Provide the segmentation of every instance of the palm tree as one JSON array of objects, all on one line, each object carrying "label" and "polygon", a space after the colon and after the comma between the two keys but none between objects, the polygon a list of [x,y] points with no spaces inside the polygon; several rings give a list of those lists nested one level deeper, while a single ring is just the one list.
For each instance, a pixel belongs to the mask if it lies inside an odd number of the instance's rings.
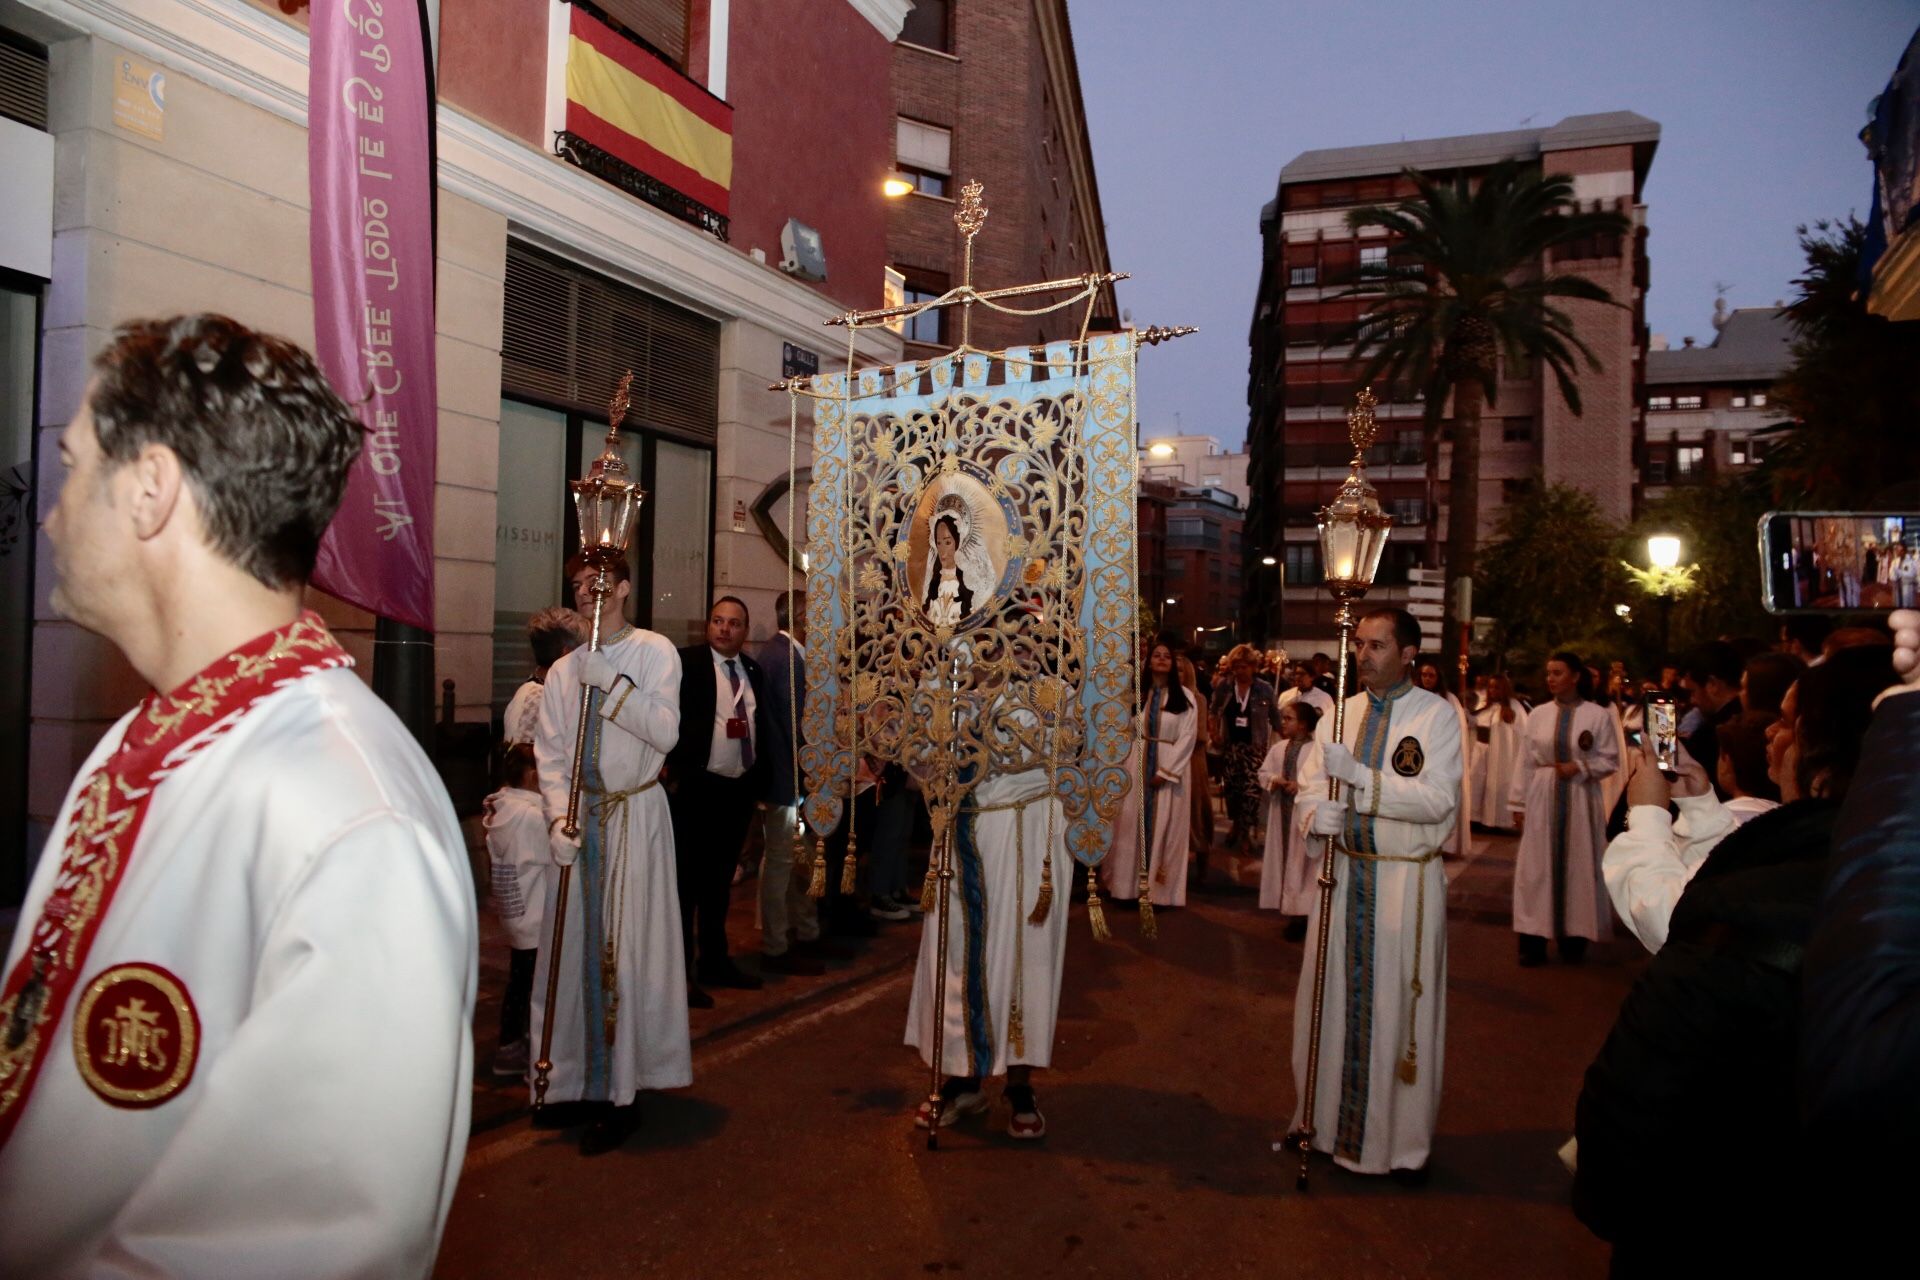
[{"label": "palm tree", "polygon": [[[1360,268],[1358,285],[1337,296],[1366,299],[1364,315],[1336,342],[1352,342],[1354,358],[1365,360],[1360,383],[1384,385],[1389,402],[1415,392],[1423,399],[1427,476],[1427,564],[1434,567],[1438,550],[1436,508],[1439,426],[1450,395],[1454,422],[1446,566],[1449,601],[1455,581],[1475,572],[1482,406],[1497,403],[1499,358],[1515,369],[1541,365],[1551,372],[1569,409],[1580,415],[1578,362],[1597,372],[1601,365],[1557,300],[1566,299],[1618,305],[1606,288],[1583,276],[1550,273],[1543,266],[1548,250],[1591,238],[1617,238],[1630,231],[1631,221],[1619,212],[1579,210],[1571,179],[1507,161],[1484,172],[1476,182],[1463,172],[1444,182],[1411,169],[1404,172],[1416,193],[1398,205],[1361,208],[1348,213],[1350,228],[1380,227],[1389,234],[1389,262]],[[1445,651],[1458,659],[1458,633],[1449,627]]]}]

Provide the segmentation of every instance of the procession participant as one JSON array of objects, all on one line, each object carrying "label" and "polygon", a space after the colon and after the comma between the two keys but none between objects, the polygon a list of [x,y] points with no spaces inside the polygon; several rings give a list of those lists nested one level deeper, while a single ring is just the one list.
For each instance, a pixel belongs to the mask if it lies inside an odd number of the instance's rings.
[{"label": "procession participant", "polygon": [[1195,744],[1189,758],[1187,793],[1190,812],[1189,827],[1189,848],[1203,878],[1207,855],[1212,848],[1214,828],[1213,804],[1209,768],[1209,717],[1206,713],[1207,693],[1198,676],[1198,667],[1181,648],[1178,639],[1169,633],[1160,638],[1174,646],[1179,681],[1187,689],[1198,693],[1197,705],[1200,711],[1195,720]]},{"label": "procession participant", "polygon": [[533,672],[516,691],[503,714],[503,741],[507,744],[519,743],[532,744],[538,724],[541,688],[548,670],[561,657],[587,640],[587,623],[577,612],[568,608],[557,606],[538,611],[529,618],[527,629],[529,644],[536,666]]},{"label": "procession participant", "polygon": [[[1309,833],[1341,840],[1332,901],[1323,1033],[1314,1121],[1314,1146],[1354,1172],[1391,1175],[1416,1185],[1424,1181],[1438,1110],[1444,1054],[1446,987],[1446,880],[1440,851],[1459,815],[1462,763],[1457,719],[1446,701],[1409,681],[1420,640],[1420,623],[1404,610],[1381,607],[1362,617],[1354,634],[1355,665],[1361,690],[1347,701],[1343,742],[1332,741],[1332,717],[1322,719],[1315,734],[1322,751],[1300,771],[1298,804],[1306,808]],[[1309,947],[1295,1005],[1293,1064],[1297,1099],[1291,1128],[1297,1133],[1302,1119],[1316,964]],[[1340,800],[1327,797],[1329,776],[1344,784]],[[1308,931],[1317,931],[1322,903],[1316,896]]]},{"label": "procession participant", "polygon": [[[1067,929],[1066,891],[1058,892],[1041,920],[1034,920],[1048,866],[1059,884],[1075,864],[1066,844],[1067,820],[1043,755],[999,772],[988,772],[976,785],[955,816],[948,944],[944,958],[939,955],[938,908],[925,913],[904,1039],[931,1069],[934,1065],[935,1021],[942,1002],[936,983],[946,984],[939,1070],[943,1074],[941,1127],[988,1109],[983,1079],[1005,1073],[1003,1096],[1011,1108],[1008,1136],[1022,1141],[1043,1139],[1048,1129],[1032,1083],[1032,1070],[1050,1067],[1059,1004]],[[916,1109],[916,1127],[932,1124],[931,1107],[925,1100]],[[1030,730],[1034,714],[1022,708],[1008,717]]]},{"label": "procession participant", "polygon": [[[680,660],[668,639],[625,621],[631,590],[630,569],[623,559],[606,569],[614,585],[603,606],[601,648],[577,648],[552,666],[544,685],[535,752],[554,862],[577,866],[576,885],[568,897],[555,1006],[547,1105],[535,1116],[535,1127],[586,1125],[580,1152],[592,1156],[616,1149],[640,1125],[639,1090],[686,1087],[692,1079],[674,834],[659,773],[680,731]],[[577,838],[564,832],[583,684],[591,688]],[[546,910],[548,926],[536,967],[531,1025],[536,1036],[543,1030],[558,877],[550,876]],[[566,566],[579,609],[591,617],[596,570],[577,553]]]},{"label": "procession participant", "polygon": [[1224,749],[1223,767],[1226,808],[1231,824],[1227,842],[1233,851],[1249,855],[1261,814],[1261,793],[1256,775],[1269,746],[1275,708],[1273,688],[1254,674],[1257,656],[1251,645],[1237,644],[1225,660],[1231,677],[1216,684],[1211,707],[1212,741]]},{"label": "procession participant", "polygon": [[523,1078],[530,1063],[528,1031],[533,976],[543,932],[547,872],[552,863],[532,743],[511,742],[501,757],[500,788],[487,797],[483,809],[483,824],[490,865],[490,892],[496,916],[501,922],[509,945],[509,976],[500,1011],[497,1047],[491,1066],[492,1074],[502,1078]]},{"label": "procession participant", "polygon": [[1133,783],[1122,803],[1114,825],[1109,854],[1102,864],[1101,876],[1113,898],[1132,901],[1140,897],[1141,837],[1144,828],[1148,842],[1152,902],[1157,906],[1184,906],[1191,809],[1187,794],[1189,771],[1200,716],[1197,693],[1180,685],[1171,646],[1162,640],[1152,646],[1140,684],[1144,705],[1135,719],[1136,738],[1128,768]]},{"label": "procession participant", "polygon": [[[806,891],[810,874],[801,841],[799,776],[796,767],[799,739],[798,714],[806,692],[806,598],[804,592],[782,592],[775,600],[776,634],[761,645],[757,658],[765,676],[769,714],[764,750],[768,765],[766,798],[761,803],[763,858],[760,880],[762,935],[762,971],[807,976],[823,974],[825,965],[811,952],[820,946],[820,928],[816,906]],[[802,848],[802,858],[796,859],[796,848]]]},{"label": "procession participant", "polygon": [[1321,715],[1317,705],[1303,697],[1281,707],[1279,732],[1260,768],[1259,781],[1269,795],[1269,813],[1259,895],[1259,908],[1281,911],[1288,919],[1283,935],[1294,942],[1304,938],[1307,918],[1317,891],[1316,877],[1319,866],[1320,841],[1309,836],[1298,818],[1305,812],[1297,806],[1302,757],[1319,753],[1314,734]]},{"label": "procession participant", "polygon": [[760,666],[742,651],[750,623],[746,604],[734,596],[722,596],[709,608],[705,642],[680,648],[679,738],[669,755],[669,801],[673,820],[683,940],[690,979],[687,1002],[694,1007],[712,1006],[701,985],[751,990],[762,987],[761,979],[741,971],[729,956],[726,926],[732,882],[757,801],[768,785],[769,764],[761,746],[772,734],[766,682]]},{"label": "procession participant", "polygon": [[[1471,724],[1465,708],[1452,689],[1452,680],[1440,660],[1432,655],[1423,655],[1416,664],[1415,677],[1420,688],[1446,698],[1455,713],[1461,738],[1460,759],[1468,760],[1473,739]],[[1464,858],[1471,850],[1472,785],[1470,776],[1463,770],[1460,816],[1444,849],[1448,857]]]},{"label": "procession participant", "polygon": [[304,350],[216,315],[131,323],[114,334],[58,443],[66,480],[45,524],[56,572],[52,608],[113,644],[152,691],[104,734],[70,788],[23,903],[0,987],[0,1267],[6,1276],[102,1275],[426,1274],[434,1258],[468,1137],[477,926],[464,842],[442,783],[408,731],[350,670],[351,660],[301,598],[365,432]]},{"label": "procession participant", "polygon": [[1512,831],[1517,824],[1510,802],[1511,786],[1522,748],[1527,705],[1514,695],[1509,677],[1496,673],[1488,677],[1486,702],[1473,716],[1474,738],[1471,747],[1471,822],[1496,831]]},{"label": "procession participant", "polygon": [[1548,937],[1552,937],[1562,960],[1578,964],[1584,957],[1589,940],[1604,940],[1611,932],[1611,914],[1601,870],[1606,818],[1600,783],[1621,768],[1611,712],[1589,700],[1591,675],[1574,654],[1560,651],[1546,663],[1545,678],[1552,701],[1533,710],[1526,721],[1524,753],[1512,785],[1511,802],[1521,832],[1513,889],[1513,927],[1518,936],[1519,964],[1529,968],[1545,962]]}]

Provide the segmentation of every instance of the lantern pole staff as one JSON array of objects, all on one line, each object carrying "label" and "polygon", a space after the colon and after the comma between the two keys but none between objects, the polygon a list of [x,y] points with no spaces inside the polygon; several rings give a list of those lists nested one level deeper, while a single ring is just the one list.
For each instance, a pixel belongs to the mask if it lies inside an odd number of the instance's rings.
[{"label": "lantern pole staff", "polygon": [[[609,430],[602,454],[593,462],[585,479],[568,483],[574,497],[583,559],[596,571],[590,589],[594,602],[588,651],[600,650],[603,607],[615,587],[608,569],[627,557],[635,518],[644,496],[620,453],[619,430],[629,411],[632,370],[623,375],[608,406]],[[572,867],[571,862],[560,866],[556,892],[539,1056],[535,1064],[534,1105],[536,1112],[544,1107],[552,1070],[551,1049]],[[571,840],[580,835],[579,811],[594,687],[582,679],[567,807],[561,830]]]},{"label": "lantern pole staff", "polygon": [[[1344,743],[1347,678],[1355,626],[1354,605],[1372,586],[1392,523],[1365,477],[1365,456],[1377,431],[1373,410],[1377,400],[1369,388],[1363,388],[1349,417],[1349,434],[1355,449],[1348,476],[1332,502],[1318,513],[1318,531],[1329,591],[1336,601],[1339,648],[1332,742]],[[1328,837],[1319,877],[1318,924],[1315,946],[1315,971],[1301,1127],[1292,1136],[1297,1142],[1301,1162],[1295,1188],[1305,1192],[1309,1181],[1309,1158],[1313,1145],[1326,988],[1326,973],[1333,909],[1335,857],[1341,846],[1339,837]],[[1339,799],[1339,780],[1328,778],[1328,798]]]}]

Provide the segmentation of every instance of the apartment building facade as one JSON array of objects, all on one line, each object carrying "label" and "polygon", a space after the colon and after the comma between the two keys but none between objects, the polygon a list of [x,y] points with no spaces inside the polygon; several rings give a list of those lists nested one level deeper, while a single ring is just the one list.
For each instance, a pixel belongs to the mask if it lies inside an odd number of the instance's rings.
[{"label": "apartment building facade", "polygon": [[1766,430],[1782,422],[1782,412],[1770,403],[1772,385],[1791,366],[1793,330],[1784,310],[1777,306],[1725,310],[1723,299],[1713,316],[1714,340],[1702,346],[1689,336],[1674,348],[1656,335],[1646,356],[1640,503],[1651,502],[1677,489],[1748,469],[1760,462],[1770,441]]},{"label": "apartment building facade", "polygon": [[[990,216],[975,242],[972,283],[984,289],[1109,271],[1108,251],[1066,0],[916,0],[892,53],[892,78],[897,171],[913,188],[891,207],[885,243],[900,302],[934,299],[964,279],[963,242],[952,220],[961,185],[982,182]],[[970,318],[972,346],[989,349],[1079,337],[1083,309],[1072,308],[1041,316],[1011,316],[976,305]],[[924,312],[901,325],[910,359],[960,344],[962,317],[955,308]],[[1117,329],[1119,314],[1111,284],[1094,300],[1092,331]]]},{"label": "apartment building facade", "polygon": [[[1279,560],[1282,575],[1249,574],[1244,597],[1245,626],[1254,636],[1293,649],[1326,649],[1334,637],[1333,604],[1322,589],[1314,516],[1344,478],[1351,456],[1346,421],[1362,368],[1350,349],[1332,343],[1367,305],[1353,290],[1361,267],[1388,261],[1394,247],[1381,229],[1348,227],[1350,211],[1411,196],[1408,169],[1432,175],[1475,174],[1504,161],[1533,162],[1549,173],[1569,175],[1581,206],[1618,210],[1633,220],[1631,235],[1565,247],[1537,268],[1582,275],[1604,286],[1623,307],[1568,303],[1579,332],[1604,366],[1580,381],[1585,414],[1576,417],[1534,369],[1502,369],[1498,397],[1483,413],[1479,536],[1490,536],[1506,503],[1535,479],[1572,484],[1593,495],[1605,514],[1625,520],[1634,508],[1645,342],[1642,304],[1648,279],[1644,185],[1660,136],[1657,123],[1625,111],[1568,118],[1544,128],[1305,152],[1282,167],[1276,196],[1261,212],[1263,267],[1250,330],[1247,545],[1249,566],[1270,555]],[[1371,601],[1405,604],[1408,570],[1420,564],[1430,521],[1442,547],[1446,539],[1445,480],[1452,423],[1443,410],[1437,510],[1428,510],[1421,402],[1385,397],[1377,411],[1380,431],[1369,457],[1369,477],[1397,521]]]}]

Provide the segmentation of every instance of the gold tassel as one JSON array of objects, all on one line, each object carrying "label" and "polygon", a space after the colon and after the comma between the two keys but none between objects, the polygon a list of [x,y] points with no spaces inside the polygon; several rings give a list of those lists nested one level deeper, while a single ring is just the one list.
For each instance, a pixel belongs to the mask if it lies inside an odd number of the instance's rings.
[{"label": "gold tassel", "polygon": [[857,865],[855,836],[850,832],[842,869],[839,892],[843,895],[853,895],[856,891],[856,879]]},{"label": "gold tassel", "polygon": [[1053,901],[1053,891],[1050,850],[1044,857],[1040,884],[1035,904],[1028,921],[1030,925],[1042,925],[1048,920]]},{"label": "gold tassel", "polygon": [[1410,1046],[1406,1054],[1399,1064],[1397,1073],[1402,1083],[1408,1085],[1412,1085],[1417,1082],[1418,1074],[1417,1055],[1415,1049]]},{"label": "gold tassel", "polygon": [[808,889],[808,896],[813,899],[822,899],[826,892],[826,862],[824,850],[824,840],[817,839],[811,877]]},{"label": "gold tassel", "polygon": [[1140,926],[1143,937],[1150,939],[1157,939],[1157,925],[1151,900],[1148,896],[1142,895],[1139,900]]},{"label": "gold tassel", "polygon": [[1105,919],[1103,906],[1097,890],[1097,882],[1094,869],[1089,866],[1087,878],[1088,913],[1091,930],[1096,941],[1106,942],[1112,938]]},{"label": "gold tassel", "polygon": [[931,862],[924,880],[920,900],[921,909],[924,914],[934,913],[937,903],[936,892],[939,872]]}]

